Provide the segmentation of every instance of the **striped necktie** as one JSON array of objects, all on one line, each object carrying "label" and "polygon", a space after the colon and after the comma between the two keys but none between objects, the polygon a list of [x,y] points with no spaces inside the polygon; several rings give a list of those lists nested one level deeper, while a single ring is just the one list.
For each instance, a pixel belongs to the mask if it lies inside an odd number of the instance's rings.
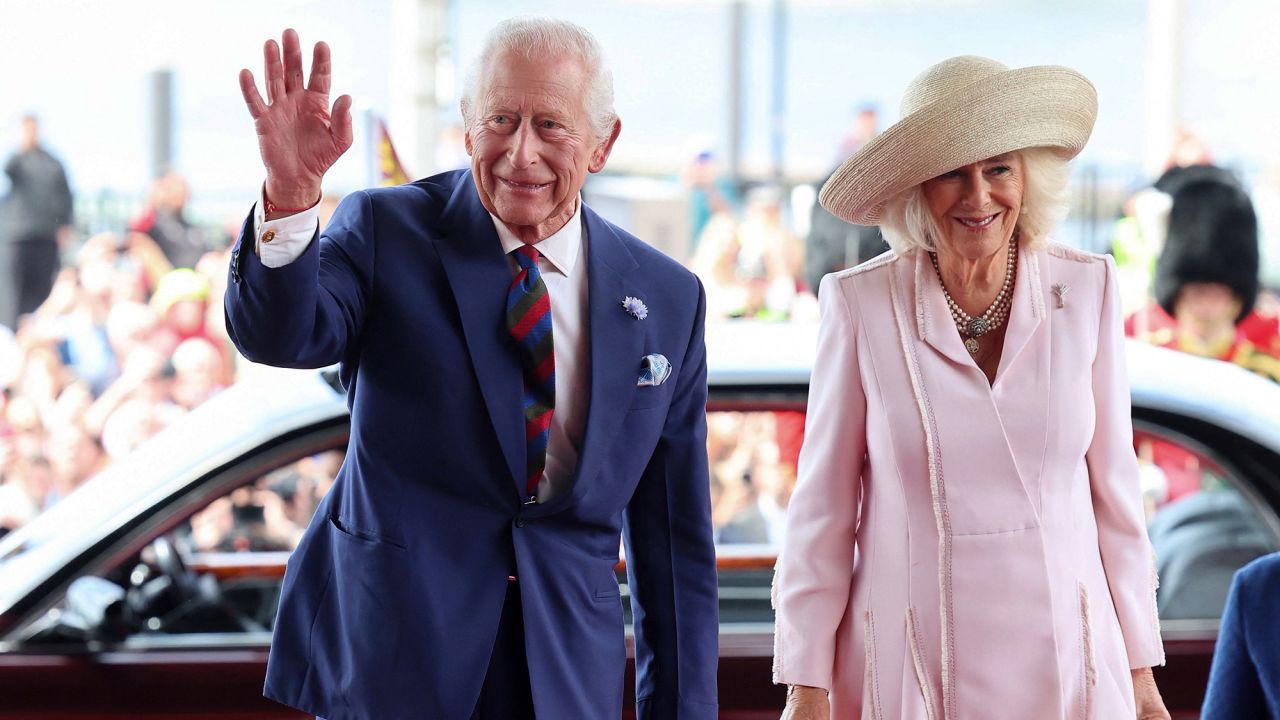
[{"label": "striped necktie", "polygon": [[555,376],[551,306],[549,294],[538,267],[539,251],[530,245],[523,245],[514,252],[519,269],[509,289],[507,303],[507,327],[520,348],[524,379],[524,396],[523,407],[526,435],[526,503],[536,502],[538,484],[543,475],[555,400]]}]

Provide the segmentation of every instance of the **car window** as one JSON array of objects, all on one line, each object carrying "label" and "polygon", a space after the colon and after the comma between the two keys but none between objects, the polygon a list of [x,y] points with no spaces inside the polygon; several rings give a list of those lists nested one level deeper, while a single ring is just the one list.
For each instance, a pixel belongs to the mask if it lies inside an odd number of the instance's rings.
[{"label": "car window", "polygon": [[712,411],[708,413],[708,445],[714,530],[717,543],[722,545],[761,544],[780,546],[784,536],[786,508],[795,483],[797,462],[804,429],[804,413],[797,411]]},{"label": "car window", "polygon": [[1161,620],[1219,619],[1234,572],[1253,559],[1280,549],[1277,534],[1280,524],[1273,512],[1258,498],[1247,481],[1225,460],[1192,440],[1172,432],[1140,423],[1135,428],[1135,448],[1138,454],[1149,535],[1155,552],[1160,584],[1156,595]]},{"label": "car window", "polygon": [[56,645],[94,639],[129,642],[141,647],[187,636],[200,645],[212,634],[269,633],[273,626],[286,562],[332,483],[343,460],[345,449],[332,449],[291,460],[262,474],[248,474],[225,484],[196,503],[190,517],[147,541],[144,547],[115,566],[73,580],[61,602],[22,633],[30,645]]},{"label": "car window", "polygon": [[187,549],[194,553],[259,552],[291,551],[296,547],[320,502],[332,485],[345,453],[340,450],[331,450],[303,458],[268,473],[215,499],[192,516],[183,534]]}]

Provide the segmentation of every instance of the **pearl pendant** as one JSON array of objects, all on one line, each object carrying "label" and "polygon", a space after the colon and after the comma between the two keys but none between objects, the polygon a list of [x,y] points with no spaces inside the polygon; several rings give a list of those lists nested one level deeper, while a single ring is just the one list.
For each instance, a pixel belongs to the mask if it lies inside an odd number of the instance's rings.
[{"label": "pearl pendant", "polygon": [[974,336],[966,339],[964,343],[966,348],[970,354],[976,354],[979,349],[979,342]]}]

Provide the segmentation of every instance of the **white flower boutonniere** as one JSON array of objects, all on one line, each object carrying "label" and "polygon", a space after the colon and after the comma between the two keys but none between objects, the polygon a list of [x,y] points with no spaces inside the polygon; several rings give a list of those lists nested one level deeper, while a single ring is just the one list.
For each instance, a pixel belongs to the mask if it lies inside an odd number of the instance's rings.
[{"label": "white flower boutonniere", "polygon": [[644,302],[638,298],[627,296],[622,301],[622,306],[624,310],[638,320],[643,320],[647,318],[648,314],[648,309]]}]

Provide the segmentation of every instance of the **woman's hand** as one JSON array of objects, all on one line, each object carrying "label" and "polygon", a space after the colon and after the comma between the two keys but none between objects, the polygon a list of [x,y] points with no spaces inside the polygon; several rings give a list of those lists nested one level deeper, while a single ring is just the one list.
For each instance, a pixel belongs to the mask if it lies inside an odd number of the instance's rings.
[{"label": "woman's hand", "polygon": [[1131,669],[1135,698],[1135,702],[1138,720],[1170,720],[1170,715],[1163,702],[1154,679],[1151,668]]},{"label": "woman's hand", "polygon": [[793,685],[789,686],[786,704],[780,720],[830,720],[830,709],[827,690],[806,686]]}]

